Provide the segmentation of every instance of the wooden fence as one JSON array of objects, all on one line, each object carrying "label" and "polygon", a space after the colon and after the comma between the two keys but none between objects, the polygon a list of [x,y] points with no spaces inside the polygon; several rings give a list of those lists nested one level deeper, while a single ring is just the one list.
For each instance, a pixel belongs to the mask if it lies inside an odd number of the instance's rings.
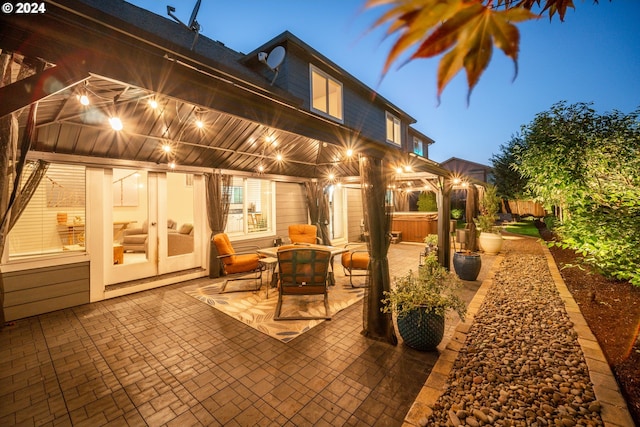
[{"label": "wooden fence", "polygon": [[[547,213],[544,208],[541,204],[530,200],[509,200],[509,205],[512,214],[523,215],[532,215],[536,217],[544,217]],[[501,207],[501,212],[506,213],[508,212],[503,201]]]}]

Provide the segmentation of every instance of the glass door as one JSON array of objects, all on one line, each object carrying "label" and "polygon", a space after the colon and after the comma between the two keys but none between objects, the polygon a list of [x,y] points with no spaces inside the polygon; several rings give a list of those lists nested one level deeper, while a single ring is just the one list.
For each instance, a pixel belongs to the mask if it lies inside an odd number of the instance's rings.
[{"label": "glass door", "polygon": [[193,268],[199,266],[201,262],[202,229],[204,219],[200,213],[202,197],[196,197],[196,194],[201,194],[204,189],[202,176],[177,172],[170,172],[162,176],[159,182],[159,214],[160,224],[166,224],[166,228],[160,227],[159,244],[159,273],[161,274]]},{"label": "glass door", "polygon": [[106,172],[105,176],[111,180],[111,217],[113,226],[111,235],[105,235],[105,240],[112,239],[113,253],[112,268],[106,283],[111,284],[153,276],[158,274],[157,262],[158,222],[157,196],[158,180],[158,174],[136,169],[113,169],[111,175]]}]

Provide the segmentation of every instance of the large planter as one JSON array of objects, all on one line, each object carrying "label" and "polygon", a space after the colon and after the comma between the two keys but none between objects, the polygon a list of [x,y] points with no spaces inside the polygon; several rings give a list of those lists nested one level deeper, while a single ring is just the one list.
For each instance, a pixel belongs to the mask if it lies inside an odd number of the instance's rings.
[{"label": "large planter", "polygon": [[455,252],[453,260],[454,270],[460,279],[468,281],[475,281],[481,269],[481,258],[478,253],[470,252],[469,253],[463,252]]},{"label": "large planter", "polygon": [[489,255],[495,255],[499,253],[502,247],[503,241],[501,235],[493,233],[481,232],[478,241],[480,248],[484,252]]},{"label": "large planter", "polygon": [[435,350],[442,340],[444,335],[444,317],[430,312],[425,312],[425,308],[416,308],[404,316],[397,319],[398,331],[405,344],[410,347],[420,351],[431,351]]}]

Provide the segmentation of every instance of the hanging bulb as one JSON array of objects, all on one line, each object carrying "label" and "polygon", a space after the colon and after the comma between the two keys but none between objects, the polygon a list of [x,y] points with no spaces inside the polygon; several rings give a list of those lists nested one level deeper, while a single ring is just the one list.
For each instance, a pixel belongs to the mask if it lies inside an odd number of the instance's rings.
[{"label": "hanging bulb", "polygon": [[83,93],[79,98],[79,102],[84,106],[88,106],[90,103],[89,97],[85,94],[87,93]]},{"label": "hanging bulb", "polygon": [[123,128],[123,124],[119,117],[112,117],[110,119],[109,117],[109,122],[113,130],[118,131],[122,130]]}]

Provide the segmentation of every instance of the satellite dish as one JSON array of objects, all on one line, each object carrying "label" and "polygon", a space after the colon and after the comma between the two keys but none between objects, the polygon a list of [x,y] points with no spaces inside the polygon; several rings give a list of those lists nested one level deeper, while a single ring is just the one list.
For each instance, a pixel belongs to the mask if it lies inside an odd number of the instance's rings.
[{"label": "satellite dish", "polygon": [[200,27],[199,23],[196,21],[196,17],[200,7],[201,1],[202,0],[197,0],[191,15],[188,23],[188,27],[193,31],[194,31],[198,30],[199,32]]},{"label": "satellite dish", "polygon": [[275,72],[274,78],[271,83],[272,86],[278,74],[280,65],[281,65],[285,58],[286,54],[285,48],[281,46],[276,46],[268,55],[264,52],[258,52],[258,60],[263,63],[267,65],[271,70]]},{"label": "satellite dish", "polygon": [[174,6],[167,5],[167,14],[173,18],[177,22],[195,33],[194,40],[191,47],[192,51],[197,41],[200,29],[200,24],[196,21],[196,17],[200,7],[201,0],[197,0],[188,22],[188,24],[184,24],[179,18],[172,13],[176,11]]}]

